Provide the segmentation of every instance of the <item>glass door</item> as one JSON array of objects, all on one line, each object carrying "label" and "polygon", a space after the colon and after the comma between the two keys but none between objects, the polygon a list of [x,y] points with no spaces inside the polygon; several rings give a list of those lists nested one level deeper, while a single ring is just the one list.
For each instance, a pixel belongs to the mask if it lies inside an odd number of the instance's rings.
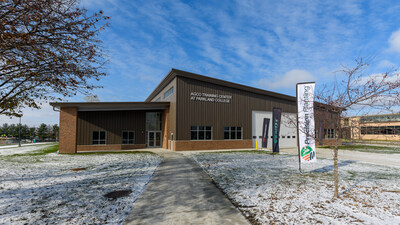
[{"label": "glass door", "polygon": [[152,148],[157,147],[161,147],[161,131],[148,131],[147,140],[147,147]]}]

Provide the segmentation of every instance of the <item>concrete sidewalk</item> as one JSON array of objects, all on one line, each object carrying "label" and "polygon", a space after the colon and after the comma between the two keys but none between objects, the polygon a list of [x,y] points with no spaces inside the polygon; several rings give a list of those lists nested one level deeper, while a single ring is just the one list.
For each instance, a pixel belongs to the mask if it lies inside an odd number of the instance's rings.
[{"label": "concrete sidewalk", "polygon": [[126,219],[125,224],[250,224],[241,213],[240,213],[217,187],[213,184],[208,176],[193,160],[183,156],[183,154],[165,150],[158,149],[152,151],[163,157],[163,161],[146,187],[146,188],[135,204],[133,209]]},{"label": "concrete sidewalk", "polygon": [[[368,163],[379,165],[400,167],[400,154],[370,153],[366,152],[362,152],[351,150],[339,150],[338,155],[339,160],[351,160]],[[324,148],[317,148],[316,150],[317,160],[319,157],[322,158],[333,159],[333,150]],[[298,148],[283,148],[279,152],[283,153],[298,155]]]}]

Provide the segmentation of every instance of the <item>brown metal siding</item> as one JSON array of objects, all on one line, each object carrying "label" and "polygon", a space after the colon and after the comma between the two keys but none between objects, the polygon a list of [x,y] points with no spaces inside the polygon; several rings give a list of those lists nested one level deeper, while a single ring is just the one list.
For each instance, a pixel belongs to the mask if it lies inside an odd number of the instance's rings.
[{"label": "brown metal siding", "polygon": [[[223,140],[223,132],[224,126],[239,126],[243,127],[243,139],[251,139],[252,131],[252,110],[267,111],[271,111],[275,107],[281,108],[283,112],[287,112],[296,113],[296,102],[253,93],[237,89],[226,87],[192,79],[177,76],[177,103],[176,107],[177,140],[190,140],[190,125],[196,125],[213,126],[213,140]],[[190,100],[190,92],[197,92],[217,94],[228,95],[232,96],[231,103],[226,103],[206,102]]]},{"label": "brown metal siding", "polygon": [[135,131],[135,144],[145,144],[145,131],[146,111],[79,111],[78,114],[77,143],[79,145],[92,145],[92,131],[98,131],[103,130],[107,131],[106,138],[106,144],[121,144],[122,140],[121,136],[123,130],[131,130]]}]

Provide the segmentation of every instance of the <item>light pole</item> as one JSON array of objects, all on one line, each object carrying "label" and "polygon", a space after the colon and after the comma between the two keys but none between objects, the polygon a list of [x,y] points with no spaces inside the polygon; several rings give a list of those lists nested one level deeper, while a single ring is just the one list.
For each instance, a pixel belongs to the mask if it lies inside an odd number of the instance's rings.
[{"label": "light pole", "polygon": [[23,116],[20,116],[19,119],[19,147],[21,147],[21,117]]}]

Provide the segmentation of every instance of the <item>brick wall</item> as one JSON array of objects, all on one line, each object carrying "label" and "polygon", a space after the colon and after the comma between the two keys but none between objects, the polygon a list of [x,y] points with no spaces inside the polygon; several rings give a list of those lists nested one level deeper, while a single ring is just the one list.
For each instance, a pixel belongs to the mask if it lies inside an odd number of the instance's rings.
[{"label": "brick wall", "polygon": [[252,148],[252,140],[214,140],[210,141],[174,141],[174,151],[195,150],[205,150],[226,149],[237,149]]},{"label": "brick wall", "polygon": [[118,144],[115,144],[111,145],[78,145],[77,147],[77,151],[90,151],[109,150],[124,150],[135,149],[139,149],[146,148],[146,144],[134,144],[126,145]]},{"label": "brick wall", "polygon": [[77,108],[75,107],[65,107],[60,109],[60,122],[59,143],[59,151],[60,153],[71,154],[76,153],[76,149],[77,137],[76,133],[77,131]]}]

